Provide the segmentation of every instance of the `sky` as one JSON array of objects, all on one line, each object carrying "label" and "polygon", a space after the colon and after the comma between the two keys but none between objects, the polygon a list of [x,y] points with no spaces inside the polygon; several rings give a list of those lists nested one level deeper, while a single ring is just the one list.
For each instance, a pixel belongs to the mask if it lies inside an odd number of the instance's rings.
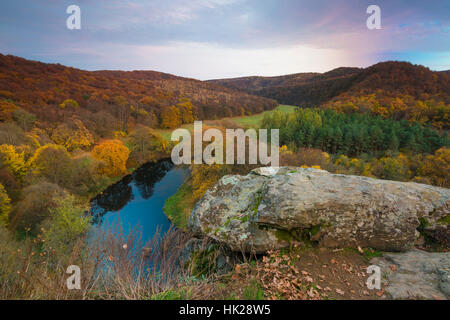
[{"label": "sky", "polygon": [[[61,64],[87,70],[154,70],[202,80],[255,75],[271,76],[304,72],[325,72],[337,67],[367,67],[378,62],[389,60],[400,60],[424,65],[433,70],[450,70],[450,1],[446,0],[344,0],[136,0],[131,1],[109,0],[0,0],[0,53],[20,56],[28,59]],[[78,5],[81,10],[81,30],[69,30],[65,24],[69,15],[65,12],[69,5]],[[370,15],[366,11],[369,5],[379,5],[381,12],[381,29],[369,30],[365,24]]]}]

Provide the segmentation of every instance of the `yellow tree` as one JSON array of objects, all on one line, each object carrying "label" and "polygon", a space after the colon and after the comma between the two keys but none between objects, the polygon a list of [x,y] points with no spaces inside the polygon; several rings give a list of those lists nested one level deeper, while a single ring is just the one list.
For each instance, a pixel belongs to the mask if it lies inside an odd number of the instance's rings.
[{"label": "yellow tree", "polygon": [[10,120],[14,111],[17,109],[17,106],[14,104],[3,99],[0,99],[0,121],[3,121]]},{"label": "yellow tree", "polygon": [[0,226],[7,226],[9,219],[9,214],[11,210],[10,198],[9,198],[7,193],[3,185],[1,183],[0,186]]},{"label": "yellow tree", "polygon": [[107,175],[113,177],[126,173],[126,164],[129,156],[130,150],[124,146],[120,140],[106,140],[100,144],[95,147],[92,151],[92,156],[96,159],[101,161],[103,165],[99,169],[99,173]]},{"label": "yellow tree", "polygon": [[224,175],[223,170],[227,169],[223,166],[218,164],[209,165],[203,164],[201,165],[195,165],[191,166],[192,178],[191,177],[193,192],[193,197],[196,201],[202,197],[206,191],[210,188]]},{"label": "yellow tree", "polygon": [[67,99],[59,105],[59,106],[62,111],[63,115],[63,122],[65,121],[66,115],[67,110],[74,110],[78,108],[79,108],[79,106],[78,102],[72,99]]},{"label": "yellow tree", "polygon": [[180,112],[178,108],[174,106],[171,106],[164,109],[161,115],[161,119],[162,119],[161,125],[163,128],[167,128],[171,129],[179,127],[182,124]]},{"label": "yellow tree", "polygon": [[190,123],[194,122],[193,109],[194,108],[193,105],[189,99],[185,98],[184,98],[181,103],[177,104],[178,109],[179,107],[180,113],[181,121],[186,124],[186,123]]},{"label": "yellow tree", "polygon": [[58,106],[62,109],[65,109],[70,108],[75,109],[79,107],[79,103],[72,99],[67,99]]},{"label": "yellow tree", "polygon": [[77,149],[87,149],[94,143],[94,139],[89,131],[80,120],[76,119],[69,125],[64,123],[60,125],[54,130],[51,139],[59,145],[63,145],[67,150],[71,151]]},{"label": "yellow tree", "polygon": [[450,187],[450,148],[443,147],[435,152],[435,154],[428,156],[424,162],[421,167],[421,171],[422,175],[432,179],[433,184],[444,187]]},{"label": "yellow tree", "polygon": [[7,144],[2,144],[4,145],[0,145],[0,163],[8,167],[11,172],[18,178],[20,178],[24,176],[27,170],[27,165],[26,167],[24,152],[18,153],[15,147]]}]

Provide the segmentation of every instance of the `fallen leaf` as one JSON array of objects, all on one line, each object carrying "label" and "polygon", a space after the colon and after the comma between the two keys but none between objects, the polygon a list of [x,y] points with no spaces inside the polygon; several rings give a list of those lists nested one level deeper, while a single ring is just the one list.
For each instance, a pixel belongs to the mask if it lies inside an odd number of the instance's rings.
[{"label": "fallen leaf", "polygon": [[384,294],[385,290],[383,289],[380,291],[376,292],[376,294],[379,298],[380,297]]},{"label": "fallen leaf", "polygon": [[345,293],[345,292],[337,288],[336,290],[336,294],[337,293],[341,295],[344,295]]}]

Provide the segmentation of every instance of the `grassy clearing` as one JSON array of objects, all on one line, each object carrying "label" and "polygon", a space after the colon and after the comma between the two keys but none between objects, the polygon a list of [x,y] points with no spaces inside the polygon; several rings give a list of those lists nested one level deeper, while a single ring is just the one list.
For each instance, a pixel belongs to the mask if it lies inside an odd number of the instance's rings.
[{"label": "grassy clearing", "polygon": [[248,127],[254,128],[259,126],[262,120],[266,114],[274,112],[275,110],[278,111],[285,113],[293,112],[297,107],[293,106],[285,105],[279,105],[278,107],[273,110],[263,112],[263,113],[247,116],[228,118],[226,119],[233,121],[239,125],[247,128]]},{"label": "grassy clearing", "polygon": [[[158,133],[165,139],[169,141],[171,140],[171,136],[172,132],[176,129],[153,129]],[[188,129],[191,133],[193,130],[193,125],[192,123],[190,124],[186,124],[181,126],[180,128]]]},{"label": "grassy clearing", "polygon": [[[228,120],[233,122],[241,127],[248,128],[258,128],[265,114],[271,113],[276,110],[285,113],[293,112],[297,107],[293,106],[285,105],[280,105],[273,110],[267,111],[261,113],[248,116],[235,117],[229,118],[224,118],[221,120]],[[155,129],[155,131],[159,133],[162,137],[170,141],[171,139],[171,134],[174,129]],[[188,129],[191,133],[193,130],[193,124],[186,124],[180,127],[181,128]],[[207,125],[211,122],[207,121],[203,123]]]}]

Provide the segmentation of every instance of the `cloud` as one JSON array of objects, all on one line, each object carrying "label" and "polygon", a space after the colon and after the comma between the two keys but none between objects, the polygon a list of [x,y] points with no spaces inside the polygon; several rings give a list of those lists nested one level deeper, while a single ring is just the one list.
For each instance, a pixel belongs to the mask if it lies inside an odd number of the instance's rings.
[{"label": "cloud", "polygon": [[[450,50],[449,34],[450,30],[450,2],[437,0],[424,2],[418,0],[378,1],[382,16],[382,30],[370,30],[366,28],[366,8],[373,1],[363,0],[308,1],[304,0],[163,0],[78,0],[82,13],[82,30],[70,31],[65,28],[66,7],[74,1],[47,0],[43,1],[17,0],[0,2],[0,47],[3,52],[46,61],[58,62],[89,69],[119,68],[154,69],[189,76],[204,78],[250,74],[262,74],[267,75],[308,71],[324,71],[336,66],[364,66],[382,59],[401,57],[412,62],[426,61],[428,66],[444,66],[446,55]],[[421,58],[416,52],[427,52],[438,60]]]},{"label": "cloud", "polygon": [[344,50],[322,49],[300,45],[266,49],[236,48],[229,48],[214,44],[190,42],[174,42],[169,44],[159,45],[119,45],[114,43],[102,44],[95,47],[68,47],[62,48],[51,55],[47,54],[51,62],[61,62],[59,57],[65,57],[70,61],[74,61],[76,65],[88,70],[109,69],[134,70],[155,70],[203,80],[253,75],[270,76],[300,72],[324,72],[343,65],[347,66],[370,65],[369,61],[362,60],[357,57],[349,55]]}]

